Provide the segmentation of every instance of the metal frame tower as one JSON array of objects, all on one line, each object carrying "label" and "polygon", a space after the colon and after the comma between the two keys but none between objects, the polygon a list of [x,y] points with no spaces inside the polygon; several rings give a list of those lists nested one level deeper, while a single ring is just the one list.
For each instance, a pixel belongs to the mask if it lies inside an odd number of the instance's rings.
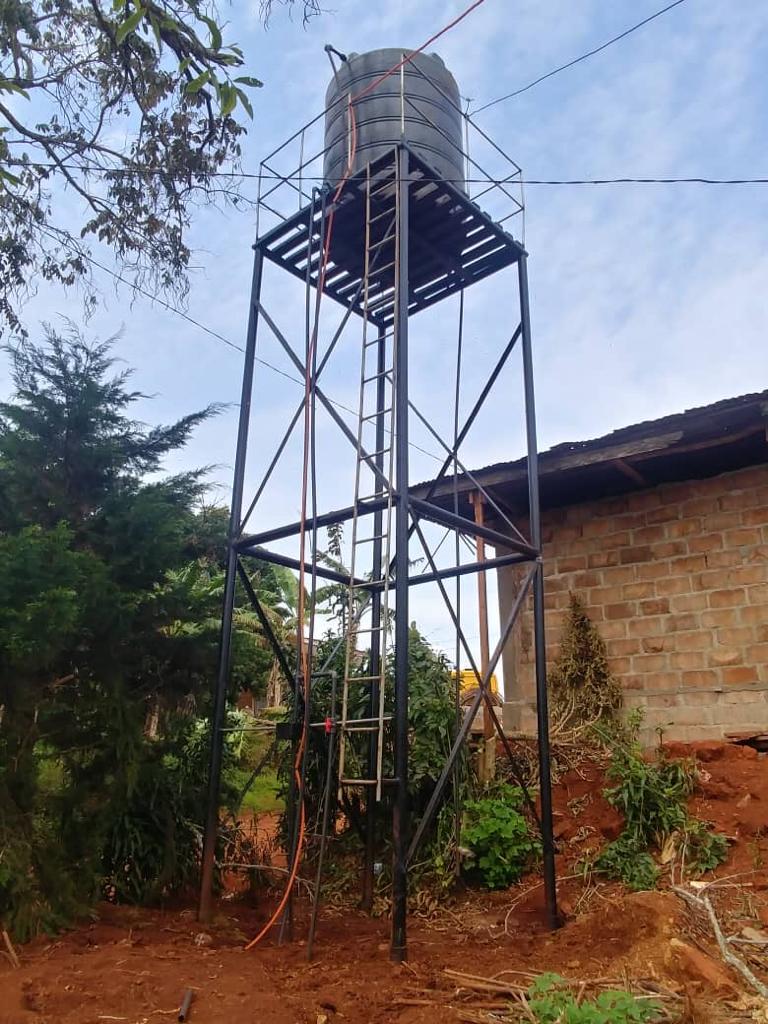
[{"label": "metal frame tower", "polygon": [[[474,718],[482,704],[511,760],[513,755],[489,691],[490,680],[524,603],[532,596],[538,725],[539,805],[534,807],[542,838],[546,903],[550,925],[557,923],[551,799],[536,429],[526,250],[477,200],[498,189],[512,200],[512,215],[522,214],[523,202],[513,197],[509,186],[522,179],[517,165],[503,178],[489,176],[465,151],[462,155],[471,175],[485,174],[486,185],[471,199],[456,183],[442,179],[402,136],[392,150],[347,179],[335,192],[326,185],[305,190],[312,178],[303,159],[306,132],[323,114],[287,141],[300,141],[302,158],[288,173],[275,173],[270,156],[262,164],[263,179],[278,181],[260,194],[260,206],[280,219],[255,242],[233,485],[219,664],[213,711],[210,774],[200,898],[200,918],[210,917],[233,616],[237,580],[241,583],[296,697],[306,693],[314,674],[327,673],[327,666],[313,667],[305,679],[277,638],[243,567],[250,557],[271,561],[350,588],[350,623],[357,607],[366,609],[370,655],[365,677],[354,671],[347,656],[341,716],[333,722],[343,763],[345,742],[355,730],[369,736],[367,768],[362,775],[346,778],[344,764],[338,783],[367,793],[368,821],[362,905],[370,904],[373,881],[372,805],[387,785],[394,789],[392,829],[393,877],[391,958],[405,959],[408,867],[441,801]],[[454,437],[445,440],[411,399],[408,380],[410,320],[422,310],[456,294],[462,298],[467,287],[508,267],[515,271],[519,311],[505,347],[461,426],[457,417]],[[410,588],[435,583],[446,605],[458,648],[477,674],[477,692],[457,730],[455,741],[417,829],[410,829],[408,801],[408,660]],[[354,500],[342,508],[312,511],[310,518],[249,534],[247,524],[301,414],[313,416],[316,406],[323,407],[355,451],[357,468]],[[521,348],[529,499],[525,532],[461,462],[460,448],[515,348]],[[257,334],[266,326],[307,384],[303,398],[246,512],[244,498]],[[446,585],[449,580],[510,565],[521,565],[521,587],[486,666],[479,668]],[[326,394],[320,380],[352,315],[362,322],[360,393],[357,430],[353,429]],[[284,335],[265,303],[262,284],[266,260],[305,283],[308,330],[303,354]],[[430,500],[450,471],[468,476],[496,515],[492,527]],[[416,497],[409,475],[409,426],[415,419],[424,425],[446,456],[436,479]],[[317,529],[352,522],[352,566],[349,573],[335,571],[317,557]],[[340,324],[320,356],[310,313],[325,295],[343,307]],[[456,534],[456,564],[440,567],[423,531],[426,523],[437,524]],[[495,557],[462,562],[458,553],[460,535],[485,541],[496,548]],[[273,551],[269,544],[309,532],[312,539],[304,561]],[[384,713],[388,624],[393,618],[394,670],[391,717]],[[284,217],[271,206],[278,185],[298,193],[299,211]],[[355,685],[366,685],[367,709],[363,717],[348,714],[347,693]],[[386,728],[395,755],[393,777],[384,778],[381,757]],[[426,567],[417,572],[408,557],[412,537],[421,542]],[[462,112],[466,121],[497,153],[506,154]],[[364,575],[359,569],[365,544],[371,556]],[[373,447],[366,442],[365,425],[372,428]]]}]

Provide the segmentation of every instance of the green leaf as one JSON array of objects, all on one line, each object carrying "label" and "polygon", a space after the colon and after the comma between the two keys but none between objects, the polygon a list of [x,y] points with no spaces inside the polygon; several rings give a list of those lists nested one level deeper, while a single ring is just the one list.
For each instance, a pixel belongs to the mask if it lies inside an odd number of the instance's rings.
[{"label": "green leaf", "polygon": [[185,93],[191,95],[196,93],[211,80],[211,71],[207,70],[187,83],[185,87]]},{"label": "green leaf", "polygon": [[9,92],[21,95],[25,98],[29,100],[29,93],[16,83],[8,79],[0,79],[0,92]]},{"label": "green leaf", "polygon": [[160,26],[158,20],[154,14],[150,14],[150,23],[155,36],[159,52],[162,48],[162,39],[160,31]]},{"label": "green leaf", "polygon": [[120,45],[128,35],[135,31],[144,16],[144,9],[138,4],[133,13],[123,22],[118,27],[115,38],[117,45]]},{"label": "green leaf", "polygon": [[209,29],[211,37],[211,47],[215,50],[220,50],[222,43],[222,36],[218,25],[212,18],[202,15],[202,20],[205,22]]},{"label": "green leaf", "polygon": [[235,108],[237,103],[237,92],[234,86],[227,83],[222,83],[219,88],[219,95],[221,106],[221,115],[225,117],[229,115]]},{"label": "green leaf", "polygon": [[259,88],[263,87],[263,82],[255,77],[247,76],[241,76],[234,79],[235,82],[251,87]]},{"label": "green leaf", "polygon": [[253,120],[253,109],[248,97],[242,89],[236,87],[235,91],[242,105],[245,109],[250,119]]},{"label": "green leaf", "polygon": [[0,181],[5,181],[12,185],[21,185],[21,179],[10,172],[0,167]]}]

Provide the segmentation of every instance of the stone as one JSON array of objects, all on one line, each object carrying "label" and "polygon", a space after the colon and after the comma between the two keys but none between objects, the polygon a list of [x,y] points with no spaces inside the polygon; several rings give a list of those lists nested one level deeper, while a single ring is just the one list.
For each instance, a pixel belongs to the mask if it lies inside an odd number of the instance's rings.
[{"label": "stone", "polygon": [[704,952],[676,938],[671,938],[670,943],[670,953],[672,958],[679,966],[681,970],[690,980],[701,983],[707,988],[715,992],[737,995],[739,990],[733,981],[725,966],[720,963]]}]

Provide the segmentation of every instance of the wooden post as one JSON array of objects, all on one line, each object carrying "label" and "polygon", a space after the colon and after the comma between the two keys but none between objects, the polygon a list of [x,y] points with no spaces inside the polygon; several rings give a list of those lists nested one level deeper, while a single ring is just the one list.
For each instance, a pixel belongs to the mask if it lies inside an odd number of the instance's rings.
[{"label": "wooden post", "polygon": [[[487,709],[483,707],[483,738],[480,749],[479,766],[479,778],[482,784],[491,781],[495,775],[495,759],[496,743],[494,727]],[[486,573],[482,571],[477,573],[480,647],[480,672],[485,673],[488,667],[490,656]],[[470,498],[474,511],[475,522],[481,526],[485,524],[483,496],[478,492],[471,492]],[[476,537],[477,562],[485,561],[485,540],[481,537]]]}]

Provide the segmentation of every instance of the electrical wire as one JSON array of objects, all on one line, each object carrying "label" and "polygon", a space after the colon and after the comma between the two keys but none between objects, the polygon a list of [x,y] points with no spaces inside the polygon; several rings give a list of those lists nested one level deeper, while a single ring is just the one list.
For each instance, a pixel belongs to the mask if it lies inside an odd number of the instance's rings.
[{"label": "electrical wire", "polygon": [[[239,345],[166,300],[156,293],[151,292],[113,270],[90,255],[77,248],[74,243],[42,228],[38,229],[57,242],[66,246],[86,261],[149,300],[157,303],[167,310],[234,350],[243,353],[244,349]],[[265,359],[255,356],[254,361],[295,384],[303,386],[303,381]],[[409,441],[409,447],[440,463],[444,460],[437,454]],[[337,400],[327,398],[327,401],[335,407],[356,417],[357,411]]]},{"label": "electrical wire", "polygon": [[685,0],[675,0],[670,4],[591,50],[539,77],[521,88],[490,101],[474,110],[475,115],[500,103],[520,95],[546,80],[597,54],[671,10],[682,4]]},{"label": "electrical wire", "polygon": [[[657,185],[695,184],[719,186],[768,185],[768,177],[735,176],[731,177],[691,176],[642,177],[630,176],[595,178],[573,178],[541,179],[525,178],[513,175],[497,179],[489,177],[439,178],[443,182],[457,185],[482,184],[488,186],[515,185],[528,186],[576,186],[642,184]],[[325,183],[324,175],[311,175],[244,172],[213,172],[210,177],[283,181],[287,183],[295,181]],[[66,169],[86,173],[116,173],[105,168],[93,168],[71,165]],[[165,174],[161,169],[138,169],[126,169],[120,173],[130,174],[139,173],[147,175]],[[58,169],[60,165],[28,162],[27,166],[42,169]]]}]

